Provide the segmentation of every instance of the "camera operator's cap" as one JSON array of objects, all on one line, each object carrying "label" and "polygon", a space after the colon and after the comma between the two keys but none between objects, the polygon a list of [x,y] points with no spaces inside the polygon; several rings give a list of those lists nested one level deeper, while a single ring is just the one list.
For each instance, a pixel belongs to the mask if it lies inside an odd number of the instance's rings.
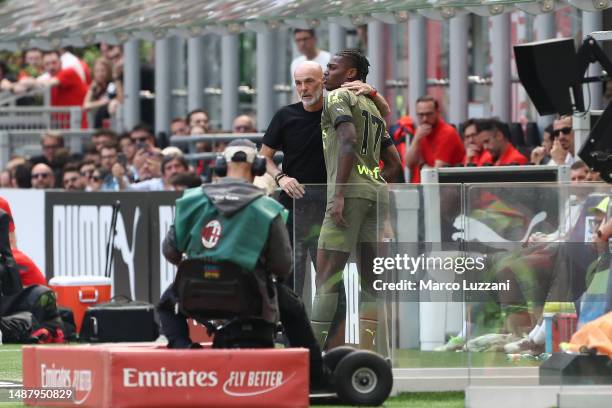
[{"label": "camera operator's cap", "polygon": [[610,201],[610,197],[605,197],[597,206],[589,208],[588,211],[589,213],[594,214],[598,212],[601,212],[605,214],[607,213],[608,207]]},{"label": "camera operator's cap", "polygon": [[242,160],[233,160],[235,154],[241,152],[246,155],[246,162],[253,163],[257,155],[257,148],[254,143],[247,139],[238,139],[229,143],[223,152],[223,155],[227,161],[244,161]]}]

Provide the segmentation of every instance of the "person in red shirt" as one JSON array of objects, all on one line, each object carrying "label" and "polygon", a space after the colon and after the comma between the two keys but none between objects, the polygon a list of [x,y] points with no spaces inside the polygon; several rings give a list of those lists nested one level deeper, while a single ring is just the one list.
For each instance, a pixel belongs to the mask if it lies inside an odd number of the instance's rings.
[{"label": "person in red shirt", "polygon": [[0,208],[8,214],[10,218],[9,227],[9,239],[14,259],[19,269],[21,282],[24,287],[36,284],[47,285],[45,277],[33,261],[16,247],[16,242],[15,227],[10,206],[6,199],[0,197]]},{"label": "person in red shirt", "polygon": [[493,162],[491,155],[484,145],[484,141],[479,132],[478,125],[478,121],[475,119],[469,119],[462,124],[463,134],[463,140],[466,153],[462,162],[464,166],[472,165],[477,166],[481,166],[485,164],[490,164]]},{"label": "person in red shirt", "polygon": [[479,135],[483,140],[495,166],[515,164],[523,165],[528,163],[528,159],[517,150],[509,141],[510,137],[508,127],[503,123],[498,120],[494,119],[483,119],[478,121]]},{"label": "person in red shirt", "polygon": [[416,105],[416,114],[419,123],[409,148],[406,153],[406,162],[410,169],[410,183],[421,183],[420,170],[422,166],[440,167],[462,163],[465,153],[463,144],[455,128],[444,122],[440,115],[439,105],[437,99],[427,95],[418,99]]},{"label": "person in red shirt", "polygon": [[389,130],[389,132],[398,151],[402,160],[402,168],[406,168],[406,144],[414,134],[414,123],[411,117],[407,115],[403,115],[396,122]]},{"label": "person in red shirt", "polygon": [[[62,65],[59,52],[55,50],[51,51],[45,51],[43,54],[43,67],[48,75],[43,75],[36,79],[29,77],[24,78],[19,81],[13,89],[17,93],[35,87],[51,87],[51,106],[82,106],[89,87],[86,82],[73,67],[62,68]],[[70,126],[70,119],[69,114],[60,113],[53,116],[54,120],[61,121],[57,127],[66,128]],[[81,127],[85,129],[88,127],[86,111],[82,111]]]}]

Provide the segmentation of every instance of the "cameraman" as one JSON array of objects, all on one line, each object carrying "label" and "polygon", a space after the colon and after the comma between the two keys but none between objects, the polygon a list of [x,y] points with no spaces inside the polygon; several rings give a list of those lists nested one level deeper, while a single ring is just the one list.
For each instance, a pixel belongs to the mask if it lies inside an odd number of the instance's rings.
[{"label": "cameraman", "polygon": [[[179,264],[184,254],[189,258],[210,257],[214,250],[216,261],[231,261],[237,263],[236,258],[251,259],[254,265],[252,272],[256,277],[262,299],[261,317],[268,322],[275,323],[279,317],[291,346],[308,348],[310,352],[310,368],[311,386],[325,386],[327,376],[323,368],[321,351],[312,331],[303,303],[296,294],[287,287],[278,283],[273,285],[271,293],[268,285],[270,274],[280,280],[290,275],[292,266],[291,249],[285,223],[285,210],[279,203],[265,196],[263,192],[252,184],[254,177],[253,166],[257,156],[256,144],[241,138],[230,143],[223,152],[227,165],[227,175],[215,183],[189,190],[177,201],[175,223],[170,229],[163,243],[163,255],[173,264]],[[162,329],[167,338],[169,348],[192,348],[200,345],[193,345],[189,336],[186,316],[181,314],[176,306],[178,301],[171,285],[161,297],[158,308]],[[216,224],[214,233],[207,233],[205,226]],[[235,229],[240,229],[240,234],[234,233]],[[239,245],[240,253],[235,252]]]}]

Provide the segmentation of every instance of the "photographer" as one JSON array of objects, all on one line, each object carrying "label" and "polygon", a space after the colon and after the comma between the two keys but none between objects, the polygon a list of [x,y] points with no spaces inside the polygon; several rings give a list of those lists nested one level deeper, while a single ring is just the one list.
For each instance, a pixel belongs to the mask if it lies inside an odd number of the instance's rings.
[{"label": "photographer", "polygon": [[[177,201],[175,223],[170,229],[163,244],[163,254],[172,264],[179,264],[183,258],[206,258],[218,262],[230,262],[238,264],[235,248],[240,247],[240,258],[255,266],[252,270],[259,287],[262,300],[261,318],[269,323],[275,323],[280,318],[291,346],[308,348],[310,352],[311,386],[324,386],[328,380],[322,364],[321,351],[316,341],[302,302],[296,294],[285,286],[277,283],[270,286],[271,277],[281,280],[289,276],[292,267],[290,242],[285,225],[286,212],[280,204],[264,195],[262,191],[253,185],[255,161],[258,160],[256,146],[248,140],[242,139],[231,142],[223,153],[227,163],[227,175],[214,184],[204,185],[200,188],[189,190]],[[176,307],[178,300],[171,284],[161,297],[158,309],[163,332],[168,339],[168,348],[197,348],[189,337],[186,316],[180,313]],[[215,233],[207,233],[208,225],[216,225]],[[191,231],[199,231],[196,237]],[[241,263],[241,268],[250,270]]]}]

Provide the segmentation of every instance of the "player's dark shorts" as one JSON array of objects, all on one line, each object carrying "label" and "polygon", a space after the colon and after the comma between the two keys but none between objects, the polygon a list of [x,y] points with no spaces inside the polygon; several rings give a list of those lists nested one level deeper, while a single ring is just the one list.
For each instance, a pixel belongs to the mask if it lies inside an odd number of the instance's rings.
[{"label": "player's dark shorts", "polygon": [[381,210],[382,204],[372,200],[361,198],[353,198],[349,197],[344,199],[344,207],[343,216],[349,226],[345,228],[336,226],[330,214],[332,203],[328,203],[319,238],[318,245],[319,249],[333,250],[343,252],[351,252],[359,242],[377,242],[383,229],[383,219],[377,215],[384,213]]}]

